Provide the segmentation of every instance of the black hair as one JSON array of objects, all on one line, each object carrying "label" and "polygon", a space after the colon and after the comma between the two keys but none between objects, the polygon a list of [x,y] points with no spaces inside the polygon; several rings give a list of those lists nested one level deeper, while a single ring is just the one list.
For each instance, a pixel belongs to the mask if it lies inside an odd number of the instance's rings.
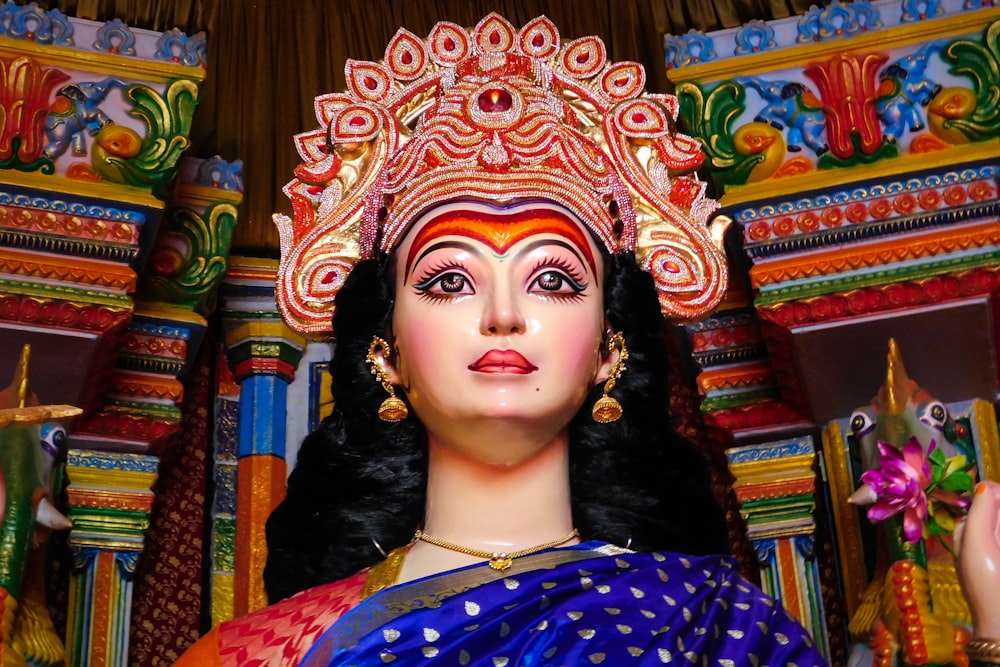
[{"label": "black hair", "polygon": [[[384,257],[358,262],[338,294],[333,322],[336,344],[331,365],[334,412],[303,441],[285,498],[266,522],[268,553],[264,581],[271,603],[308,588],[341,579],[381,560],[384,553],[409,542],[423,518],[427,475],[426,432],[415,416],[394,424],[380,420],[376,412],[386,394],[370,373],[365,358],[374,335],[385,336],[391,322],[393,290],[389,261]],[[662,550],[693,554],[724,553],[729,549],[724,514],[712,492],[708,465],[694,446],[670,428],[668,362],[663,320],[652,277],[637,266],[631,252],[609,257],[604,298],[609,326],[623,334],[629,353],[626,369],[612,394],[623,405],[624,417],[608,425],[593,422],[592,406],[602,393],[602,386],[595,387],[570,425],[570,476],[573,518],[583,540],[602,540],[639,550]]]}]

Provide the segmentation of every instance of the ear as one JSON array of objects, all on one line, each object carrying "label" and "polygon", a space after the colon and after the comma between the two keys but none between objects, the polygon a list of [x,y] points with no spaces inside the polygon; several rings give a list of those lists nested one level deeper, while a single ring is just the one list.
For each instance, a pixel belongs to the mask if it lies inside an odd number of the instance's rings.
[{"label": "ear", "polygon": [[611,371],[619,361],[621,356],[621,351],[616,345],[609,350],[608,346],[609,340],[614,332],[608,327],[606,334],[602,339],[600,352],[602,356],[602,360],[598,366],[594,382],[595,384],[601,384],[607,381],[611,375]]},{"label": "ear", "polygon": [[379,345],[376,349],[372,350],[371,358],[378,367],[384,374],[391,384],[398,386],[402,384],[402,379],[398,367],[398,348],[394,348],[396,353]]},{"label": "ear", "polygon": [[399,349],[393,341],[392,346],[392,350],[381,350],[382,358],[381,363],[390,382],[398,387],[403,384],[403,375],[399,371]]}]

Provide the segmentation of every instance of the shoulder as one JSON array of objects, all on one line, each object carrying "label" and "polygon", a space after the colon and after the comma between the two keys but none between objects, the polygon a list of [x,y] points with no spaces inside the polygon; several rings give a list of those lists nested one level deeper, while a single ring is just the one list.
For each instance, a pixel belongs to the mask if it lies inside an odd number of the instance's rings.
[{"label": "shoulder", "polygon": [[277,603],[220,625],[216,630],[219,664],[224,666],[257,667],[298,664],[320,635],[360,601],[368,572],[367,568],[344,580],[309,589]]}]

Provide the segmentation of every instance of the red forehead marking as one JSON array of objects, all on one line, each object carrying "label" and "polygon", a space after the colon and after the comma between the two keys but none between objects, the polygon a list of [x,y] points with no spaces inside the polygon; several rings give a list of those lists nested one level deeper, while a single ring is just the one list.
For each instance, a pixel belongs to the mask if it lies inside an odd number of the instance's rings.
[{"label": "red forehead marking", "polygon": [[451,211],[442,215],[423,227],[414,239],[406,259],[407,275],[414,259],[424,246],[439,238],[447,236],[463,236],[484,244],[499,255],[503,255],[516,243],[531,236],[548,233],[564,237],[578,248],[585,258],[595,276],[597,272],[594,256],[585,231],[572,218],[557,211],[546,209],[520,211],[512,214],[494,214],[483,212]]}]

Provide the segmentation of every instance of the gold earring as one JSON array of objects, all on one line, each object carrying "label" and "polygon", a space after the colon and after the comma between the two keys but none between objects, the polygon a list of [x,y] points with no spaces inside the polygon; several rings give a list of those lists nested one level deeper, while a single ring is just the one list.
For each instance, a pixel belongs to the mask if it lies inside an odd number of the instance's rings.
[{"label": "gold earring", "polygon": [[592,411],[592,418],[599,423],[610,423],[618,420],[623,415],[623,408],[618,400],[608,395],[615,386],[617,381],[626,367],[624,362],[628,359],[628,353],[623,336],[620,332],[615,332],[608,341],[608,352],[612,353],[617,345],[620,353],[618,358],[610,371],[608,379],[605,384],[602,397],[595,402]]},{"label": "gold earring", "polygon": [[381,350],[385,359],[389,360],[391,352],[388,343],[382,338],[375,336],[370,346],[365,360],[371,365],[371,372],[390,396],[383,401],[378,410],[378,417],[385,422],[400,422],[408,417],[408,409],[405,403],[395,395],[395,391],[386,372],[375,355],[377,351]]}]

